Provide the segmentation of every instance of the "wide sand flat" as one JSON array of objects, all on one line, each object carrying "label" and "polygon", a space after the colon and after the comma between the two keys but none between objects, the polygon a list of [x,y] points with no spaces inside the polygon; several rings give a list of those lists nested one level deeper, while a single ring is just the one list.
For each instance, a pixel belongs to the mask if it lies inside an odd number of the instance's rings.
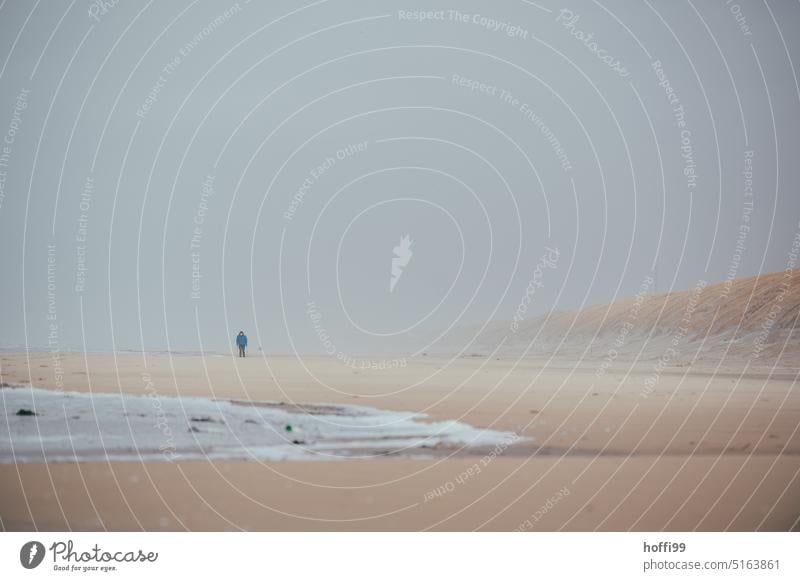
[{"label": "wide sand flat", "polygon": [[435,420],[457,419],[475,426],[513,431],[532,440],[503,449],[495,457],[490,450],[460,451],[431,460],[396,458],[318,462],[197,461],[0,465],[0,515],[4,529],[224,530],[473,530],[661,530],[786,530],[797,527],[800,514],[800,434],[800,395],[789,376],[688,373],[679,368],[660,375],[652,392],[645,387],[653,368],[645,363],[632,373],[621,364],[598,379],[591,364],[580,369],[474,358],[447,361],[421,357],[396,370],[353,369],[319,356],[298,361],[292,357],[248,358],[148,355],[62,354],[63,382],[55,375],[56,362],[49,353],[19,354],[1,353],[2,381],[77,391],[148,393],[304,403],[353,403],[391,410],[423,411]]}]

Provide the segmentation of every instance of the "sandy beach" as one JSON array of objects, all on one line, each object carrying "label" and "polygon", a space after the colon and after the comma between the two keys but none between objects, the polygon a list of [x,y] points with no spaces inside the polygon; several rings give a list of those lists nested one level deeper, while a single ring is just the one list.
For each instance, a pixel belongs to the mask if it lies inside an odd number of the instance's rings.
[{"label": "sandy beach", "polygon": [[800,497],[800,13],[800,2],[480,2],[434,3],[360,2],[33,2],[0,0],[0,366],[0,579],[113,573],[114,580],[265,576],[330,581],[512,579],[527,571],[536,579],[800,579]]},{"label": "sandy beach", "polygon": [[[742,373],[726,370],[671,368],[660,373],[655,388],[648,388],[652,364],[614,366],[598,376],[594,367],[473,357],[450,360],[424,357],[406,360],[404,367],[384,370],[354,369],[326,357],[257,356],[241,359],[228,356],[113,354],[26,353],[1,353],[3,383],[67,392],[197,397],[258,402],[370,406],[385,411],[424,413],[428,422],[459,420],[471,426],[517,434],[521,439],[504,446],[443,446],[420,458],[406,452],[362,459],[269,461],[216,459],[70,462],[0,464],[0,518],[4,530],[590,530],[797,530],[800,516],[800,437],[797,432],[800,400],[791,371]],[[18,410],[5,409],[9,422],[34,420],[12,415]]]}]

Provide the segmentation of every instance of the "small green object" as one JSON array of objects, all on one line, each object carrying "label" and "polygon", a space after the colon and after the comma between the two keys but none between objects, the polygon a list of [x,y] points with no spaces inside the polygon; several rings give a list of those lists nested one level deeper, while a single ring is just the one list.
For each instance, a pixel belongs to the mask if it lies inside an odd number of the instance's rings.
[{"label": "small green object", "polygon": [[291,424],[287,424],[285,427],[285,431],[288,432],[292,432],[293,430],[293,428]]}]

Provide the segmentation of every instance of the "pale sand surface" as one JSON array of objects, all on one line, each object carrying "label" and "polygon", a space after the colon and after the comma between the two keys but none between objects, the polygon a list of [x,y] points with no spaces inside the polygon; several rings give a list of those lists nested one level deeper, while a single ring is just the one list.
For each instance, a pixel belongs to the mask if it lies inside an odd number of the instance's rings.
[{"label": "pale sand surface", "polygon": [[[482,450],[425,460],[398,458],[362,460],[267,462],[248,461],[114,462],[0,465],[0,515],[4,529],[144,530],[511,530],[521,527],[531,530],[782,530],[797,529],[800,515],[800,434],[800,394],[786,372],[779,376],[700,373],[686,376],[680,368],[661,375],[652,394],[642,392],[653,366],[646,364],[632,373],[620,364],[598,380],[590,364],[572,372],[569,364],[550,369],[535,361],[515,366],[512,360],[417,358],[404,368],[381,371],[355,370],[321,357],[307,357],[302,364],[292,357],[248,358],[148,355],[146,369],[142,355],[62,354],[64,390],[146,394],[149,381],[160,396],[193,395],[245,400],[368,405],[387,410],[425,412],[434,420],[458,419],[474,426],[517,432],[534,440],[512,446],[493,459]],[[2,381],[57,389],[52,354],[1,354]]]}]

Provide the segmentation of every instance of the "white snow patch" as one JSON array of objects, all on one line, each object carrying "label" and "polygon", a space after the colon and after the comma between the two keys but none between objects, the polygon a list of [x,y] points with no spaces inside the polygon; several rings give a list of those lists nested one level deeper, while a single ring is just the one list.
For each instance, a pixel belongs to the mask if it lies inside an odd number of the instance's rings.
[{"label": "white snow patch", "polygon": [[[162,397],[121,394],[63,392],[34,388],[0,389],[2,412],[0,419],[0,463],[117,460],[171,461],[201,459],[303,460],[384,456],[388,453],[419,457],[435,446],[464,447],[505,445],[518,439],[512,433],[476,428],[458,421],[426,422],[423,414],[388,411],[363,406],[316,404],[285,405],[268,402],[237,402],[197,397]],[[16,415],[22,409],[36,412],[34,416]]]}]

